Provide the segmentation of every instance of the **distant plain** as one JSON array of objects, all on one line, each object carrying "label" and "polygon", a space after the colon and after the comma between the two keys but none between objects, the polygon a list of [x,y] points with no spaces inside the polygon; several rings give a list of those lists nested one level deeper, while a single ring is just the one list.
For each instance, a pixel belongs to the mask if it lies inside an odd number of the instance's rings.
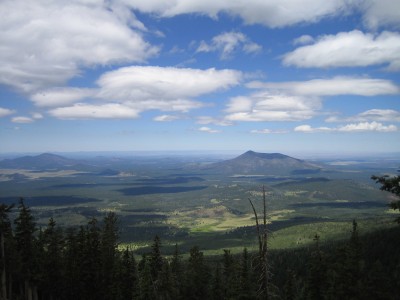
[{"label": "distant plain", "polygon": [[[230,162],[226,157],[198,155],[141,156],[123,157],[114,156],[90,157],[63,161],[57,156],[49,154],[43,161],[58,161],[58,164],[25,168],[12,160],[0,160],[0,203],[16,203],[21,196],[27,205],[31,207],[40,226],[45,226],[51,216],[62,226],[83,226],[92,216],[101,219],[107,211],[115,211],[119,217],[121,240],[124,245],[129,245],[140,252],[148,246],[156,234],[160,236],[168,253],[177,242],[184,251],[197,244],[210,255],[226,248],[239,252],[245,247],[252,249],[256,244],[255,219],[248,199],[254,201],[258,213],[262,213],[262,185],[266,188],[266,193],[269,228],[273,234],[271,248],[291,248],[309,244],[317,232],[323,241],[347,237],[353,218],[359,222],[361,232],[393,225],[391,212],[386,205],[392,200],[391,194],[380,191],[378,186],[370,179],[371,175],[396,174],[400,159],[373,157],[360,160],[348,159],[321,159],[310,162],[321,167],[315,172],[293,172],[286,174],[275,174],[268,171],[246,174],[222,172],[221,162]],[[209,166],[218,166],[219,171]]]}]

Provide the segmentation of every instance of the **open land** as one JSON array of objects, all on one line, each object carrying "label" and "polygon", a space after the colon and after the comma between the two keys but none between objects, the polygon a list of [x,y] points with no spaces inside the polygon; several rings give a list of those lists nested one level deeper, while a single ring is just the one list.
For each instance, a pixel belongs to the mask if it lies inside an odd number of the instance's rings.
[{"label": "open land", "polygon": [[352,160],[321,160],[312,162],[322,167],[316,172],[297,172],[287,175],[269,173],[259,174],[220,173],[206,167],[224,160],[218,157],[190,156],[164,156],[136,157],[132,158],[98,157],[77,166],[49,168],[0,168],[0,203],[16,203],[21,196],[34,213],[37,223],[43,227],[51,216],[62,226],[83,226],[92,217],[100,219],[109,211],[115,211],[119,217],[122,245],[129,245],[139,253],[147,248],[156,234],[160,236],[166,252],[171,251],[176,242],[184,252],[196,244],[208,254],[220,253],[221,249],[228,248],[233,252],[241,252],[244,246],[253,249],[256,245],[255,219],[249,201],[253,201],[258,212],[262,213],[262,185],[266,190],[268,225],[272,235],[270,248],[289,248],[307,245],[312,242],[315,234],[320,235],[322,241],[346,238],[351,230],[351,220],[356,219],[359,223],[361,232],[394,225],[392,213],[387,206],[392,199],[391,194],[380,191],[378,186],[370,179],[371,175],[396,174],[400,160],[375,158],[356,161]]}]

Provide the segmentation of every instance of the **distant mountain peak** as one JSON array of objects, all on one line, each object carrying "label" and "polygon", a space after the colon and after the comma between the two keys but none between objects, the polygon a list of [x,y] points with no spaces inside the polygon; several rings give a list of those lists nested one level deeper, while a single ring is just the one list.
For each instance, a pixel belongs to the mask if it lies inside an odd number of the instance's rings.
[{"label": "distant mountain peak", "polygon": [[61,169],[71,165],[76,165],[78,162],[74,160],[58,155],[50,153],[44,153],[34,156],[25,156],[13,159],[4,160],[0,162],[0,167],[7,168],[30,169]]},{"label": "distant mountain peak", "polygon": [[41,154],[40,154],[34,157],[37,157],[35,158],[46,159],[68,159],[62,156],[50,153],[43,153]]},{"label": "distant mountain peak", "polygon": [[307,171],[317,171],[321,169],[320,167],[314,164],[298,159],[279,153],[261,153],[250,150],[235,158],[210,165],[209,169],[214,169],[217,173],[233,174],[276,175],[290,175]]},{"label": "distant mountain peak", "polygon": [[292,157],[279,153],[262,153],[249,150],[238,157],[236,158],[245,157],[255,157],[263,159],[281,159],[290,158]]}]

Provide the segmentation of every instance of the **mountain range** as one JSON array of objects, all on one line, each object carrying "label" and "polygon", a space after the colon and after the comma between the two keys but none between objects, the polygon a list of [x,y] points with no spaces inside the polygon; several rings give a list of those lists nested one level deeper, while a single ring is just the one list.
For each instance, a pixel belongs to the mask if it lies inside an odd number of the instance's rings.
[{"label": "mountain range", "polygon": [[0,161],[0,168],[9,169],[35,169],[39,170],[60,169],[69,169],[74,166],[80,165],[81,163],[80,161],[49,153],[45,153],[35,156],[25,156],[13,159],[7,159]]},{"label": "mountain range", "polygon": [[[298,159],[279,153],[260,153],[252,151],[248,151],[235,158],[214,163],[201,167],[202,170],[212,174],[218,174],[231,176],[236,175],[300,175],[316,173],[321,170],[321,166],[302,160]],[[106,163],[104,160],[104,165],[96,164],[96,166],[86,161],[67,158],[62,156],[48,153],[44,153],[36,156],[25,156],[13,159],[7,159],[0,161],[0,168],[7,169],[55,170],[69,169],[99,172],[98,175],[107,176],[118,174],[120,172],[109,168],[104,169]]]}]

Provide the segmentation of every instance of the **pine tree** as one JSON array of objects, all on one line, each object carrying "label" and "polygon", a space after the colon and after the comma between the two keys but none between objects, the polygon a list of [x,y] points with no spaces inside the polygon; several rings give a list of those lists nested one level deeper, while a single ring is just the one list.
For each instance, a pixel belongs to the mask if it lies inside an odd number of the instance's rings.
[{"label": "pine tree", "polygon": [[34,258],[36,257],[35,248],[35,240],[34,233],[37,231],[36,224],[29,208],[25,206],[23,198],[21,198],[18,206],[19,212],[18,217],[14,220],[15,226],[15,237],[17,250],[19,257],[21,268],[19,271],[19,276],[24,285],[24,295],[25,299],[29,300],[33,299],[35,293],[34,276],[36,273],[36,266]]},{"label": "pine tree", "polygon": [[103,298],[107,300],[111,300],[113,297],[112,293],[113,277],[114,277],[113,272],[115,269],[114,263],[116,262],[116,258],[118,243],[118,218],[114,212],[109,212],[104,219],[103,226],[101,232],[101,241],[100,250],[101,266],[102,294]]},{"label": "pine tree", "polygon": [[153,278],[156,279],[163,268],[164,260],[161,254],[161,241],[158,235],[156,235],[152,246],[152,250],[150,256],[150,265],[151,273]]},{"label": "pine tree", "polygon": [[284,299],[287,300],[303,299],[302,296],[302,291],[300,290],[296,274],[295,272],[290,269],[286,271],[286,280],[285,284],[283,288]]},{"label": "pine tree", "polygon": [[86,238],[86,228],[82,225],[79,230],[75,230],[75,228],[70,228],[66,230],[65,246],[64,255],[64,271],[65,299],[82,299],[81,295],[85,293],[85,288],[83,280],[83,269],[85,256]]},{"label": "pine tree", "polygon": [[239,271],[239,282],[238,295],[238,299],[243,300],[247,300],[254,299],[255,297],[252,287],[251,278],[251,266],[249,256],[247,249],[248,248],[244,248],[241,258],[240,262]]},{"label": "pine tree", "polygon": [[101,262],[100,239],[100,229],[97,224],[97,218],[93,218],[89,221],[84,233],[84,238],[85,238],[83,246],[83,257],[82,261],[81,270],[82,282],[84,287],[83,292],[83,298],[89,300],[94,299],[92,300],[100,299],[102,290],[101,285],[102,281],[101,274]]},{"label": "pine tree", "polygon": [[315,250],[311,254],[309,269],[309,274],[307,278],[307,299],[312,299],[318,300],[323,299],[325,293],[326,287],[326,274],[327,270],[326,263],[325,254],[321,251],[319,242],[320,240],[320,236],[316,234],[314,238],[315,244]]},{"label": "pine tree", "polygon": [[224,249],[223,260],[223,273],[222,273],[224,289],[224,297],[227,299],[233,298],[232,297],[237,294],[237,285],[238,283],[236,279],[236,270],[233,257],[231,253],[230,254],[230,250]]},{"label": "pine tree", "polygon": [[185,290],[184,299],[190,299],[197,300],[206,299],[209,295],[209,283],[210,275],[208,267],[205,263],[203,254],[197,246],[190,249],[190,256],[188,260],[186,274],[185,279]]},{"label": "pine tree", "polygon": [[364,264],[362,260],[362,246],[359,240],[357,222],[353,220],[353,227],[349,241],[344,245],[337,248],[333,258],[334,263],[330,266],[328,274],[328,299],[336,299],[345,297],[348,299],[365,299],[362,295],[363,285],[362,278],[363,280],[363,266]]},{"label": "pine tree", "polygon": [[166,261],[162,266],[162,270],[159,272],[157,282],[157,299],[162,300],[176,300],[178,294],[173,281],[173,277],[170,266]]},{"label": "pine tree", "polygon": [[53,300],[57,295],[64,294],[63,281],[63,257],[64,239],[62,229],[56,226],[56,223],[53,218],[50,218],[47,227],[41,235],[41,243],[43,248],[42,252],[43,256],[41,260],[43,288],[48,299]]},{"label": "pine tree", "polygon": [[137,299],[139,292],[139,282],[137,271],[137,267],[135,259],[133,254],[127,247],[120,255],[120,257],[116,260],[114,268],[115,268],[113,282],[112,291],[113,291],[112,295],[113,299],[118,300],[128,300]]},{"label": "pine tree", "polygon": [[225,289],[223,283],[221,271],[221,268],[219,264],[217,264],[215,271],[215,272],[212,285],[212,299],[217,300],[219,300],[226,299],[225,294]]},{"label": "pine tree", "polygon": [[183,285],[184,273],[183,275],[184,269],[182,259],[182,258],[179,251],[178,245],[176,243],[174,250],[174,251],[170,265],[173,281],[174,288],[177,294],[175,299],[181,299],[181,297],[183,293]]},{"label": "pine tree", "polygon": [[374,299],[379,300],[392,299],[389,291],[393,288],[389,285],[390,279],[387,273],[379,260],[377,260],[372,266],[367,275],[366,283],[362,291],[362,296],[360,296],[360,299]]},{"label": "pine tree", "polygon": [[139,299],[142,300],[152,300],[156,299],[156,292],[154,282],[155,280],[153,279],[150,264],[148,260],[145,260],[144,263],[142,271],[140,273],[139,286],[140,294]]},{"label": "pine tree", "polygon": [[1,283],[0,288],[1,292],[0,296],[2,300],[10,299],[12,297],[8,297],[12,291],[7,287],[7,279],[8,279],[9,284],[12,276],[11,270],[16,267],[12,265],[12,260],[13,262],[12,253],[16,250],[13,246],[13,237],[12,233],[11,222],[9,218],[9,214],[11,211],[14,205],[10,205],[0,204],[0,256],[1,278]]}]

